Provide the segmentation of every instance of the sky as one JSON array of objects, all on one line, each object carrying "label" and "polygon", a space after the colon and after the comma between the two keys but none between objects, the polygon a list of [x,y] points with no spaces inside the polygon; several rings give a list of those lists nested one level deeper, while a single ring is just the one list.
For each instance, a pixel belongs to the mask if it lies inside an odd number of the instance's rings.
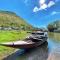
[{"label": "sky", "polygon": [[30,24],[31,24],[36,27],[45,27],[50,23],[56,20],[60,20],[60,0],[0,0],[0,10],[9,11],[15,12],[17,15],[21,17]]}]

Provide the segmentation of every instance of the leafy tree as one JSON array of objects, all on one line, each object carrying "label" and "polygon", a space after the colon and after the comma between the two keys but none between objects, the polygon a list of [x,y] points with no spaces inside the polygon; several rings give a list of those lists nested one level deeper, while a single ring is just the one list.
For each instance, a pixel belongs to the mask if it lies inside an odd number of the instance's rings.
[{"label": "leafy tree", "polygon": [[56,31],[60,30],[60,20],[57,20],[53,22],[47,25],[49,26],[47,27],[50,32],[52,32],[56,30]]}]

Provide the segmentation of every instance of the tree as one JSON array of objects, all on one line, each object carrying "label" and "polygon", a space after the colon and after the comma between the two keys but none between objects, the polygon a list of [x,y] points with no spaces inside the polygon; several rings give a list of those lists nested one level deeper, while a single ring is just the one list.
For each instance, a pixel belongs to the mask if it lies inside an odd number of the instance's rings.
[{"label": "tree", "polygon": [[47,25],[49,26],[47,27],[50,32],[58,31],[60,28],[60,20],[57,20],[53,22]]},{"label": "tree", "polygon": [[53,25],[49,24],[48,27],[47,27],[50,32],[53,32],[54,30],[54,29]]}]

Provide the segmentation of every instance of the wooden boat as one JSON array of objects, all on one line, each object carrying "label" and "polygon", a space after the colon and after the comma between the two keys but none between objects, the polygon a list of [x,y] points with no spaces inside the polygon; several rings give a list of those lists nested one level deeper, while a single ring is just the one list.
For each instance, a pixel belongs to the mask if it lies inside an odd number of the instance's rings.
[{"label": "wooden boat", "polygon": [[13,42],[1,43],[0,45],[9,47],[18,48],[31,48],[36,47],[42,44],[44,41],[35,42],[29,41],[15,41],[17,42]]},{"label": "wooden boat", "polygon": [[31,48],[36,47],[42,44],[46,41],[47,41],[47,37],[41,38],[37,37],[39,38],[33,37],[33,39],[30,35],[30,37],[25,39],[26,40],[20,41],[13,42],[1,43],[0,45],[9,47],[18,48]]},{"label": "wooden boat", "polygon": [[36,47],[44,43],[46,40],[36,41],[38,42],[33,42],[30,40],[26,40],[28,41],[19,41],[13,42],[1,43],[0,45],[9,47],[18,48],[31,48]]}]

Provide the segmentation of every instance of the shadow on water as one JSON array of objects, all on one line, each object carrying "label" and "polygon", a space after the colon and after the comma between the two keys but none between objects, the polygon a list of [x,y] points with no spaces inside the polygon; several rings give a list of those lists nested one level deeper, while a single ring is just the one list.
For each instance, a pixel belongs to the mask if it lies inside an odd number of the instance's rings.
[{"label": "shadow on water", "polygon": [[38,47],[26,50],[27,49],[23,49],[19,50],[12,54],[3,59],[4,60],[47,60],[48,56],[48,46],[47,48],[48,44],[46,41],[45,43]]}]

